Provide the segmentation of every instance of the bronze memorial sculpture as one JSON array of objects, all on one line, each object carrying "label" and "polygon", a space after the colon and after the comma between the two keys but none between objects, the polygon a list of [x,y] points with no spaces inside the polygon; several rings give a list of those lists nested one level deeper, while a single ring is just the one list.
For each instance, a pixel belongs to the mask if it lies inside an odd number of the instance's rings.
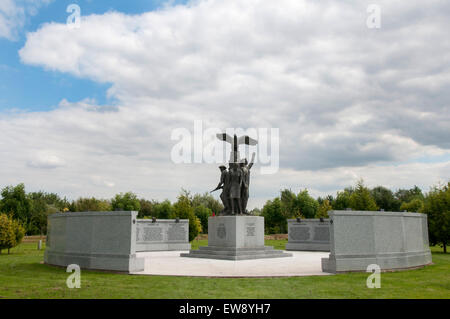
[{"label": "bronze memorial sculpture", "polygon": [[269,246],[265,246],[264,237],[264,217],[251,215],[246,210],[249,195],[250,173],[255,157],[255,153],[253,153],[250,163],[244,158],[240,160],[238,148],[239,144],[256,145],[257,141],[247,136],[233,137],[227,134],[217,134],[217,137],[222,141],[230,143],[232,147],[228,168],[224,165],[219,166],[221,172],[220,181],[217,186],[212,192],[222,189],[220,197],[225,208],[216,216],[212,216],[208,218],[208,246],[200,246],[199,249],[191,250],[187,253],[182,253],[179,255],[183,257],[216,259],[233,260],[245,260],[267,258],[292,257],[292,254],[283,251]]},{"label": "bronze memorial sculpture", "polygon": [[229,169],[222,165],[219,168],[221,172],[220,182],[212,192],[222,189],[220,197],[223,203],[224,208],[220,215],[224,215],[249,214],[246,208],[249,196],[250,169],[251,169],[254,163],[255,153],[252,154],[252,159],[250,163],[248,163],[247,159],[239,159],[239,155],[238,146],[242,144],[251,145],[256,145],[258,141],[247,136],[242,136],[238,138],[235,134],[233,138],[225,133],[216,135],[221,140],[229,143],[233,146],[230,154]]}]

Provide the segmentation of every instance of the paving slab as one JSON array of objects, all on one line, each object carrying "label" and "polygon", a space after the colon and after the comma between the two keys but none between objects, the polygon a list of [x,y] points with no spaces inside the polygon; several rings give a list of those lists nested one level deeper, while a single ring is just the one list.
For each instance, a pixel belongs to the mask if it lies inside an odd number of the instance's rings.
[{"label": "paving slab", "polygon": [[141,258],[145,258],[145,264],[144,271],[130,273],[137,275],[156,275],[179,276],[210,277],[282,277],[301,276],[332,275],[329,273],[322,272],[321,263],[321,259],[328,257],[329,252],[296,251],[292,251],[292,257],[286,257],[265,259],[243,260],[224,260],[201,258],[190,258],[180,257],[180,253],[186,253],[189,251],[161,251],[157,252],[142,252],[136,253],[136,257]]}]

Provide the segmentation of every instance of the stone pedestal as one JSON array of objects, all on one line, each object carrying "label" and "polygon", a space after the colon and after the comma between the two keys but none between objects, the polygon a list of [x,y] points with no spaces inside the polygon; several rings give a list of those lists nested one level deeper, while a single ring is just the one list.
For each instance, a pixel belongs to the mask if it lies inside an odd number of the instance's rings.
[{"label": "stone pedestal", "polygon": [[192,250],[188,253],[183,253],[179,256],[186,257],[235,260],[242,260],[266,258],[291,257],[293,255],[280,250],[273,249],[273,247],[264,245],[264,218],[259,216],[243,216],[220,216],[210,217],[208,221],[208,246],[203,246],[196,250]]}]

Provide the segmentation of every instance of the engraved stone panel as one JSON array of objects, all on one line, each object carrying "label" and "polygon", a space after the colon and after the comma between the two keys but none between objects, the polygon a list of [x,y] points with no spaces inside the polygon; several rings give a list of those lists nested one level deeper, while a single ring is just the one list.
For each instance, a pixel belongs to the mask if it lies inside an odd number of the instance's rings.
[{"label": "engraved stone panel", "polygon": [[173,224],[168,226],[168,230],[167,233],[168,237],[168,241],[184,241],[186,240],[186,236],[187,230],[186,232],[186,227],[182,227],[184,226],[180,224]]},{"label": "engraved stone panel", "polygon": [[327,241],[327,243],[330,239],[330,236],[329,227],[315,227],[314,230],[314,239],[312,240],[319,241]]},{"label": "engraved stone panel", "polygon": [[250,223],[246,225],[246,236],[256,236],[256,227],[254,223]]},{"label": "engraved stone panel", "polygon": [[300,241],[304,241],[309,240],[310,236],[311,236],[309,227],[302,227],[296,226],[298,227],[292,227],[290,233],[289,231],[289,236],[294,240]]},{"label": "engraved stone panel", "polygon": [[144,230],[143,241],[147,242],[156,241],[161,241],[163,240],[163,236],[161,227],[144,227],[143,230]]},{"label": "engraved stone panel", "polygon": [[224,239],[226,236],[226,229],[224,224],[220,224],[217,229],[217,237],[222,238],[220,239]]}]

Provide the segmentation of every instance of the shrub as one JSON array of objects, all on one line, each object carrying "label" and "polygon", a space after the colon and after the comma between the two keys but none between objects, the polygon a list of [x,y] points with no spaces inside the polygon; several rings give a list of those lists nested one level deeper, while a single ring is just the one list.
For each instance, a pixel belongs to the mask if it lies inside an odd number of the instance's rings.
[{"label": "shrub", "polygon": [[18,221],[13,219],[5,214],[0,214],[0,254],[2,249],[8,249],[8,253],[10,252],[10,248],[12,248],[16,246],[20,243],[23,238],[25,234],[25,230],[23,226]]},{"label": "shrub", "polygon": [[212,215],[212,210],[202,205],[200,205],[196,207],[195,206],[194,211],[195,215],[199,220],[201,224],[202,232],[203,233],[208,233],[208,220]]},{"label": "shrub", "polygon": [[416,212],[420,212],[423,208],[423,202],[421,199],[417,198],[416,198],[407,203],[402,203],[401,207],[400,205],[400,209],[401,211]]},{"label": "shrub", "polygon": [[332,209],[332,208],[328,199],[325,199],[321,205],[320,206],[317,212],[315,217],[318,218],[328,218],[328,211],[331,211]]},{"label": "shrub", "polygon": [[177,202],[173,206],[175,217],[179,217],[181,219],[189,219],[189,241],[194,240],[201,231],[201,224],[199,220],[195,215],[194,210],[188,197],[184,196],[185,195],[180,195]]}]

